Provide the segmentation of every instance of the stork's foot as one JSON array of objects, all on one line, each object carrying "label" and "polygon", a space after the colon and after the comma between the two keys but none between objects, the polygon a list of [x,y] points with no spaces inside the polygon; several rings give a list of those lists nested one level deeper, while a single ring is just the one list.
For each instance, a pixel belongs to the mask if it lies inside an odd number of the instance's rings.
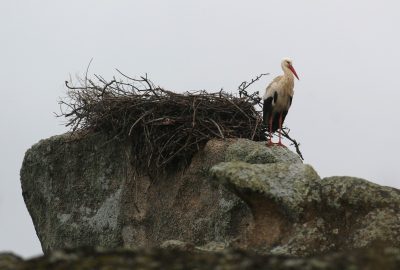
[{"label": "stork's foot", "polygon": [[279,142],[275,144],[276,146],[287,147],[285,145],[280,142]]},{"label": "stork's foot", "polygon": [[266,144],[267,147],[275,146],[286,147],[285,145],[280,142],[274,143],[272,141],[268,141]]}]

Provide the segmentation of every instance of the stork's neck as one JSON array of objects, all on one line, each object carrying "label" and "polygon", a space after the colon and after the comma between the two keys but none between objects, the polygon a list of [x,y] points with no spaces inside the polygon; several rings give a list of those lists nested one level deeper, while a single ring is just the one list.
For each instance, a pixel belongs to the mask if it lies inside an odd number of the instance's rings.
[{"label": "stork's neck", "polygon": [[291,82],[294,82],[294,75],[290,69],[286,67],[282,67],[284,74],[284,76],[283,76],[285,80],[287,80]]}]

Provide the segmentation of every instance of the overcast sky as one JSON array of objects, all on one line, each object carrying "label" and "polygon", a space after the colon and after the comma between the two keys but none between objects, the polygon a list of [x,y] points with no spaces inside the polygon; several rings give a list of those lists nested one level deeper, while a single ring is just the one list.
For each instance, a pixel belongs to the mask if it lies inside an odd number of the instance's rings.
[{"label": "overcast sky", "polygon": [[1,101],[0,112],[0,251],[12,251],[24,256],[40,255],[41,248],[21,195],[19,172],[25,151],[39,140],[68,131],[52,113],[59,111],[57,101],[65,92],[64,81],[71,76],[84,74],[87,65],[93,57],[91,72],[110,78],[117,74],[115,67],[132,76],[147,73],[156,84],[171,90],[179,91],[200,89],[217,90],[221,88],[234,91],[240,83],[261,73],[270,72],[272,76],[264,77],[251,91],[263,90],[270,80],[281,73],[280,59],[290,56],[301,80],[296,83],[293,104],[285,122],[291,129],[291,135],[300,141],[306,163],[312,164],[322,177],[337,175],[358,176],[383,185],[400,187],[399,145],[398,141],[400,88],[399,75],[400,49],[400,5],[398,1],[337,0],[333,1],[293,1],[175,0],[112,1],[100,0],[37,1],[3,0],[0,4],[0,75]]}]

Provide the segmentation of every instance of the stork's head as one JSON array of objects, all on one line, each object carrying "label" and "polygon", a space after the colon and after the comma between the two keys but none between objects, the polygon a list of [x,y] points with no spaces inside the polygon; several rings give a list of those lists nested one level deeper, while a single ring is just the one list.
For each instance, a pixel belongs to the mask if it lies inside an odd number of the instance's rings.
[{"label": "stork's head", "polygon": [[289,70],[293,73],[295,77],[299,80],[299,78],[292,64],[292,60],[289,58],[284,58],[281,63],[282,68],[284,71]]}]

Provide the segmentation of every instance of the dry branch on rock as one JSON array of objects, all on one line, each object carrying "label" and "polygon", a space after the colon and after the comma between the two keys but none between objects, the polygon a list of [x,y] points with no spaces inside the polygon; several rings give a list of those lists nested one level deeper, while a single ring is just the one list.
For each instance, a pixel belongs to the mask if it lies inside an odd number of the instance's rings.
[{"label": "dry branch on rock", "polygon": [[114,79],[108,82],[98,75],[96,82],[86,78],[77,86],[73,86],[66,82],[68,89],[68,98],[60,102],[62,109],[61,115],[67,118],[66,126],[70,127],[73,132],[78,130],[91,131],[101,131],[111,134],[117,139],[124,139],[129,138],[132,145],[134,155],[141,168],[163,168],[176,162],[187,162],[210,138],[246,138],[257,141],[266,139],[262,126],[262,119],[261,112],[255,109],[254,104],[246,97],[236,97],[223,91],[212,93],[204,91],[189,92],[178,94],[155,86],[146,76],[136,79],[127,76],[120,72],[125,81]]}]

